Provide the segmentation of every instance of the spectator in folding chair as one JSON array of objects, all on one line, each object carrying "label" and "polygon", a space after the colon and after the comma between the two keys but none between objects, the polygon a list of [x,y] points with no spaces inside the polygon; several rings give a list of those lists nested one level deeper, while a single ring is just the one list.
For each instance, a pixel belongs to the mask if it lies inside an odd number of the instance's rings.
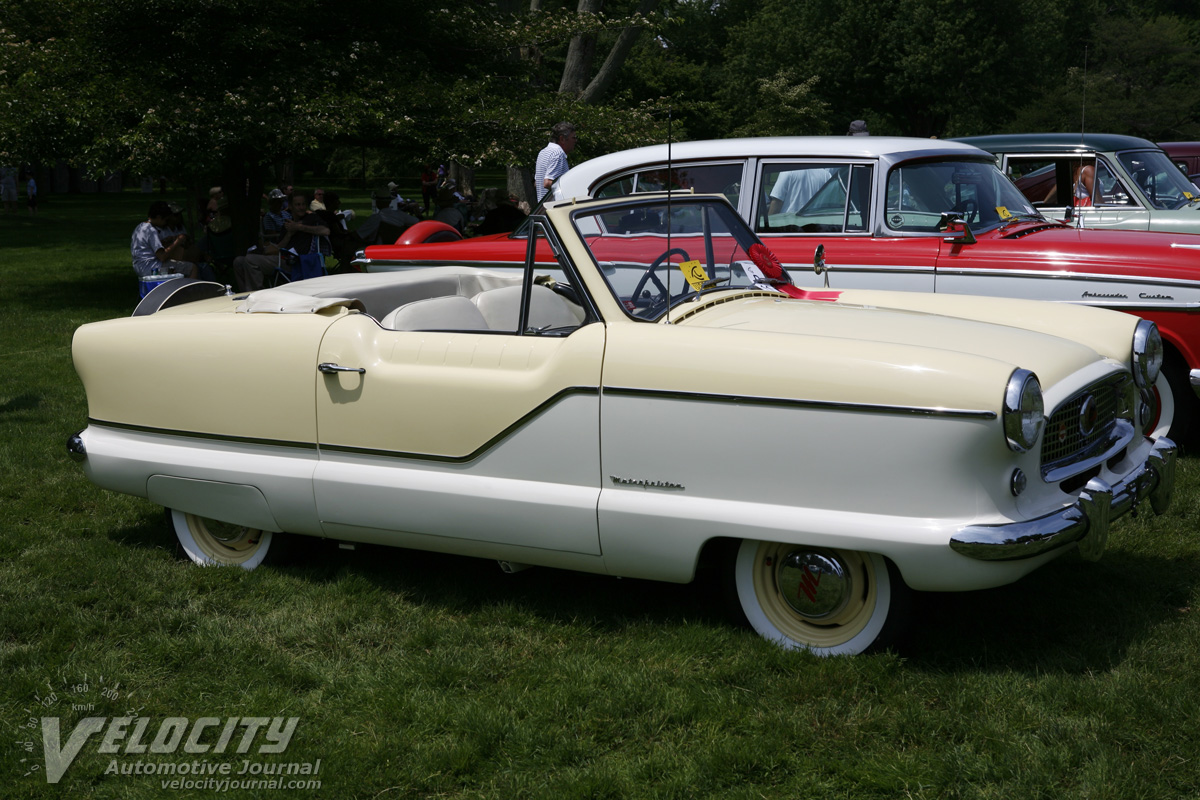
[{"label": "spectator in folding chair", "polygon": [[288,252],[294,255],[308,254],[313,248],[313,236],[328,237],[331,231],[323,218],[308,209],[309,199],[304,192],[293,192],[289,206],[293,218],[285,222],[285,231],[278,244],[269,244],[259,249],[260,251],[235,258],[233,264],[235,284],[239,292],[255,291],[261,289],[280,267],[281,253]]},{"label": "spectator in folding chair", "polygon": [[168,245],[162,244],[161,235],[166,229],[171,211],[167,202],[159,200],[153,202],[149,207],[147,220],[136,227],[131,238],[131,253],[133,269],[139,277],[146,277],[156,270],[161,273],[178,273],[191,278],[197,277],[197,264],[181,260],[180,256],[184,248],[184,241],[176,238]]},{"label": "spectator in folding chair", "polygon": [[342,212],[340,201],[340,197],[337,192],[331,190],[325,193],[324,208],[316,211],[325,221],[330,230],[328,238],[330,258],[326,259],[326,266],[329,271],[336,271],[339,267],[349,264],[354,256],[353,241],[349,230],[347,218]]},{"label": "spectator in folding chair", "polygon": [[261,223],[260,245],[277,244],[283,236],[285,223],[292,218],[289,212],[284,209],[285,195],[280,189],[273,189],[268,196],[268,209],[263,215]]}]

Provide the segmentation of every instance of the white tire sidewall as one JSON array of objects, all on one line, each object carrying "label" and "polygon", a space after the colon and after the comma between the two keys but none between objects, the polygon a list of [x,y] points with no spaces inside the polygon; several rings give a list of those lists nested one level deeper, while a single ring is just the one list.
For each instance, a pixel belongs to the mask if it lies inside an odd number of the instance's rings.
[{"label": "white tire sidewall", "polygon": [[181,511],[172,509],[170,513],[174,532],[181,546],[191,561],[200,566],[237,566],[247,570],[252,570],[261,564],[269,551],[272,535],[271,531],[261,531],[259,546],[252,557],[236,565],[222,563],[209,556],[196,542],[186,518],[187,514]]},{"label": "white tire sidewall", "polygon": [[753,576],[757,551],[761,542],[755,540],[744,540],[738,550],[735,566],[735,584],[742,610],[752,628],[762,636],[786,649],[804,649],[819,656],[852,655],[864,652],[879,636],[888,618],[892,596],[889,571],[886,561],[882,556],[872,553],[862,553],[863,558],[869,560],[873,568],[876,581],[876,604],[866,625],[858,634],[842,644],[829,647],[813,647],[797,641],[784,634],[771,622],[759,603],[754,587]]}]

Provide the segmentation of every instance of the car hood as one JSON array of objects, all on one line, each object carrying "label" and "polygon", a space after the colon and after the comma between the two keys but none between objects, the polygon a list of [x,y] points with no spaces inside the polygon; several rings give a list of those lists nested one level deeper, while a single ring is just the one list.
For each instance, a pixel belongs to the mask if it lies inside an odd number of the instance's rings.
[{"label": "car hood", "polygon": [[[836,301],[784,299],[758,295],[709,300],[677,320],[679,325],[811,337],[802,347],[819,348],[833,342],[852,345],[860,351],[878,354],[881,360],[895,358],[900,369],[942,371],[947,363],[968,359],[986,359],[1009,370],[1020,367],[1034,371],[1046,388],[1106,357],[1116,361],[1129,347],[1136,319],[1112,312],[1074,306],[1053,308],[1066,314],[1059,320],[1037,322],[1037,316],[1048,317],[1045,305],[1026,301],[965,297],[948,298],[910,293],[851,291],[841,292]],[[1011,323],[996,321],[1011,318]]]}]

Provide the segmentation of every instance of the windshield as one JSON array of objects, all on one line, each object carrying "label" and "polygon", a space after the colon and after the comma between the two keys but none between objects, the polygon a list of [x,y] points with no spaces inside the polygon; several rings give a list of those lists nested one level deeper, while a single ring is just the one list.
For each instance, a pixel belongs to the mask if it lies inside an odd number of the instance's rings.
[{"label": "windshield", "polygon": [[892,169],[888,175],[885,221],[889,229],[908,232],[939,232],[944,226],[942,214],[953,213],[962,217],[976,232],[988,230],[1019,216],[1041,217],[1017,188],[993,163],[978,161],[931,161],[906,163]]},{"label": "windshield", "polygon": [[1151,207],[1166,210],[1179,208],[1196,199],[1195,186],[1185,177],[1168,157],[1162,151],[1135,151],[1119,153],[1118,158]]},{"label": "windshield", "polygon": [[668,200],[662,197],[592,210],[584,208],[571,215],[577,230],[614,296],[634,319],[658,320],[669,308],[714,291],[755,288],[757,275],[748,250],[759,242],[729,204],[716,199],[686,198]]}]

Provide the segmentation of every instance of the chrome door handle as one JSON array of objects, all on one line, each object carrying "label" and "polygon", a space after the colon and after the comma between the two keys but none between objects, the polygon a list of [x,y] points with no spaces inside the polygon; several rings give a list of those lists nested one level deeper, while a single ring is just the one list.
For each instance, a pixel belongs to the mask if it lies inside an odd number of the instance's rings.
[{"label": "chrome door handle", "polygon": [[349,372],[362,374],[366,372],[364,368],[344,367],[334,363],[326,362],[318,365],[318,371],[324,374],[334,374],[342,372]]}]

